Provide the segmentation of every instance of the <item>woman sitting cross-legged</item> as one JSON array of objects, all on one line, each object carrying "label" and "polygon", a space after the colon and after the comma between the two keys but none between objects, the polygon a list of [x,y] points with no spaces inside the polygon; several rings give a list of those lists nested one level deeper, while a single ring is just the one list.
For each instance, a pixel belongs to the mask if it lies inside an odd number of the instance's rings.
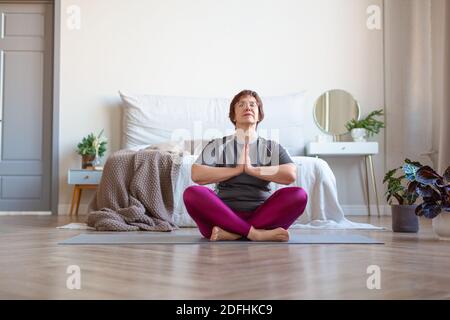
[{"label": "woman sitting cross-legged", "polygon": [[[307,194],[302,188],[293,186],[285,187],[271,193],[270,182],[287,185],[292,184],[296,178],[296,166],[284,148],[276,142],[259,137],[256,130],[258,125],[264,118],[262,101],[256,92],[245,90],[236,95],[231,102],[229,116],[236,129],[235,134],[210,141],[192,166],[192,180],[199,185],[187,187],[183,194],[183,199],[188,212],[199,228],[202,235],[212,241],[223,240],[236,240],[243,237],[253,241],[289,241],[288,227],[304,212],[307,201]],[[202,185],[216,183],[214,191]]]}]

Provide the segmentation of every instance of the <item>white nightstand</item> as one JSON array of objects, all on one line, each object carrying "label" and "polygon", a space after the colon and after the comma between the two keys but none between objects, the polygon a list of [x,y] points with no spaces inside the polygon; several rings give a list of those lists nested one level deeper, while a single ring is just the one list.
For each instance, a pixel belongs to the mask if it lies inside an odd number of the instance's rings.
[{"label": "white nightstand", "polygon": [[366,188],[368,212],[369,216],[371,215],[370,204],[369,179],[368,168],[370,168],[372,183],[375,194],[378,216],[380,216],[379,202],[372,155],[378,154],[379,151],[378,142],[326,142],[322,143],[314,142],[309,142],[306,148],[306,154],[309,156],[317,156],[315,157],[324,156],[364,156],[365,169],[366,173],[366,182],[365,180]]},{"label": "white nightstand", "polygon": [[72,215],[75,207],[75,215],[78,215],[79,205],[82,193],[83,190],[90,189],[96,189],[100,182],[102,175],[103,171],[95,170],[70,169],[68,172],[68,184],[74,185],[73,195],[71,204],[70,215]]}]

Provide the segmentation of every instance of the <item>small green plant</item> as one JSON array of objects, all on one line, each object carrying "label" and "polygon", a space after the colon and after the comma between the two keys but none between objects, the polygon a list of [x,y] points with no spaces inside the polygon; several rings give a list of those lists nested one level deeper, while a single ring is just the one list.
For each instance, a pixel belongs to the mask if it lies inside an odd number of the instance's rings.
[{"label": "small green plant", "polygon": [[101,157],[105,154],[107,141],[103,136],[104,129],[98,135],[94,135],[94,133],[91,133],[87,136],[83,138],[81,142],[77,146],[77,151],[79,155],[86,155],[97,156]]},{"label": "small green plant", "polygon": [[348,121],[346,125],[346,129],[350,132],[352,129],[361,128],[366,129],[368,137],[369,136],[370,137],[380,132],[380,129],[385,127],[383,122],[379,120],[375,119],[375,117],[384,115],[383,110],[384,109],[380,109],[372,112],[365,118],[361,120],[351,119],[353,120]]},{"label": "small green plant", "polygon": [[[396,199],[399,205],[413,205],[416,201],[418,197],[417,193],[408,189],[408,183],[407,183],[410,179],[412,172],[419,166],[421,166],[421,164],[417,162],[413,162],[408,159],[405,159],[405,164],[402,166],[391,170],[387,172],[383,180],[383,183],[387,183],[387,190],[385,194],[388,203],[392,206],[392,198]],[[400,169],[403,174],[399,175],[397,174]]]}]

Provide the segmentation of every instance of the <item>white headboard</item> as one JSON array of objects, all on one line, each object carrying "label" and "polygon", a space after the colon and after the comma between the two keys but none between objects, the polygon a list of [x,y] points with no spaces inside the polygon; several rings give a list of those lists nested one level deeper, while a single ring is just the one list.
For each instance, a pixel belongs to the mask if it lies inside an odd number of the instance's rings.
[{"label": "white headboard", "polygon": [[[207,98],[164,96],[143,94],[132,94],[119,92],[123,103],[123,119],[122,148],[129,148],[160,143],[177,140],[206,140],[231,134],[234,132],[234,126],[228,118],[231,99],[221,98]],[[320,132],[313,120],[313,101],[305,91],[289,95],[274,97],[262,97],[265,118],[258,126],[258,133],[265,138],[277,141],[293,156],[303,155],[306,143],[314,139]]]}]

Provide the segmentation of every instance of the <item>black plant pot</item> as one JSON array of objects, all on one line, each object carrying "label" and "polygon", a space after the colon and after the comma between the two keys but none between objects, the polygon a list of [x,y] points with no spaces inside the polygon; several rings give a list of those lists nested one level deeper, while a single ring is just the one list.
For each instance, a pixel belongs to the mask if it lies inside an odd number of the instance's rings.
[{"label": "black plant pot", "polygon": [[391,205],[392,219],[392,230],[395,232],[401,232],[414,233],[418,232],[419,228],[419,220],[415,213],[416,205]]}]

